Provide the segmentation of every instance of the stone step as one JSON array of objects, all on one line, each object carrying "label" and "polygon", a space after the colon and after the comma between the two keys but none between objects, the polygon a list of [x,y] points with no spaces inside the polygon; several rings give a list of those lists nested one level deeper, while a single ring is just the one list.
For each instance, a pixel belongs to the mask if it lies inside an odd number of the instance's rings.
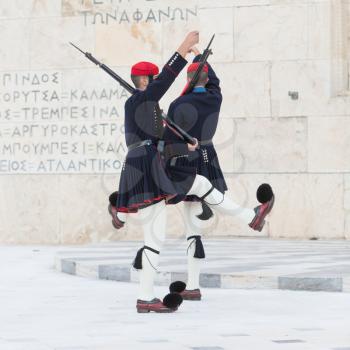
[{"label": "stone step", "polygon": [[[350,292],[350,241],[277,241],[266,239],[235,239],[207,240],[203,239],[207,258],[202,261],[202,270],[200,276],[200,286],[210,288],[245,289],[275,289],[338,292]],[[126,282],[138,282],[138,271],[134,270],[131,265],[138,248],[142,246],[141,242],[128,242],[122,241],[119,246],[115,241],[112,245],[76,247],[57,253],[55,260],[55,266],[58,271],[83,277]],[[187,277],[186,268],[186,242],[182,240],[169,240],[161,253],[160,264],[156,279],[156,285],[169,285],[172,281],[179,280],[186,281]]]}]

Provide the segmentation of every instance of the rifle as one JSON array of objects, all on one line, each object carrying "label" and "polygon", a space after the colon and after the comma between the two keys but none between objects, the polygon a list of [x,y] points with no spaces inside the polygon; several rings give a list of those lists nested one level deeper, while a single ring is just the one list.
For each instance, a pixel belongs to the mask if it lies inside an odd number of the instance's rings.
[{"label": "rifle", "polygon": [[200,63],[191,80],[186,86],[181,95],[181,96],[190,93],[196,85],[198,81],[203,68],[207,61],[210,54],[211,55],[212,54],[212,50],[210,48],[215,36],[215,34],[214,34],[211,39],[207,47],[203,52],[203,53],[200,58],[199,63]]},{"label": "rifle", "polygon": [[[114,79],[118,81],[118,83],[130,93],[132,94],[137,90],[133,87],[110,68],[93,57],[91,53],[85,52],[72,43],[69,43],[78,50],[93,63],[98,66],[108,74]],[[176,133],[176,135],[181,137],[184,141],[193,145],[196,143],[195,139],[193,138],[185,131],[170,119],[160,108],[157,102],[156,108],[156,112],[159,117],[162,118],[165,123],[169,128],[171,130]]]}]

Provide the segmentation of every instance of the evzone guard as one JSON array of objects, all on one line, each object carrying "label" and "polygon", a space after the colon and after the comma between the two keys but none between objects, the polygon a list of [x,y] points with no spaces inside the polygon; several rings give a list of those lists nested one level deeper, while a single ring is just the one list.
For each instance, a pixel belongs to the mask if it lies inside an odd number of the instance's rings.
[{"label": "evzone guard", "polygon": [[[131,72],[131,78],[137,89],[125,104],[125,136],[128,149],[120,179],[118,192],[114,193],[110,196],[110,205],[109,209],[113,219],[113,225],[117,228],[123,227],[126,218],[126,214],[138,212],[143,224],[144,236],[144,245],[137,253],[133,266],[140,271],[140,280],[139,291],[136,307],[138,312],[175,312],[182,301],[182,296],[175,291],[164,297],[163,301],[155,297],[154,284],[159,258],[159,254],[165,239],[166,223],[166,201],[172,200],[176,202],[187,196],[196,196],[210,208],[232,216],[237,216],[238,206],[217,189],[211,183],[205,176],[196,174],[196,168],[186,164],[185,166],[176,164],[166,167],[165,160],[175,158],[180,155],[187,155],[198,147],[198,141],[194,146],[181,142],[163,139],[163,123],[157,112],[157,103],[167,91],[187,62],[184,57],[198,41],[199,33],[191,31],[157,77],[158,69],[154,64],[147,62],[141,62],[133,66]],[[254,214],[255,226],[260,227],[266,215],[271,209],[273,202],[270,198],[266,203],[259,207]],[[203,213],[196,216],[203,219]]]},{"label": "evzone guard", "polygon": [[173,184],[166,172],[163,158],[165,153],[170,152],[181,154],[188,153],[188,147],[192,147],[183,142],[166,146],[162,140],[163,122],[157,112],[157,104],[172,84],[177,76],[187,63],[185,58],[191,47],[198,43],[199,32],[191,32],[165,65],[158,76],[158,66],[148,62],[141,62],[134,65],[131,70],[131,79],[137,89],[125,103],[125,138],[128,150],[121,174],[118,193],[113,193],[110,197],[110,213],[112,214],[114,226],[118,228],[122,227],[125,220],[125,214],[138,212],[143,223],[144,239],[144,247],[138,251],[133,267],[140,269],[140,284],[136,307],[138,312],[174,312],[182,301],[182,297],[176,293],[170,293],[162,301],[155,297],[153,286],[159,259],[159,254],[165,238],[166,226],[165,199],[174,196],[179,192],[187,191],[192,185],[195,174],[194,169],[189,169],[185,177],[188,180],[181,189]]},{"label": "evzone guard", "polygon": [[[192,136],[198,140],[198,146],[196,150],[188,154],[173,157],[166,165],[171,169],[173,165],[185,167],[195,167],[197,174],[205,176],[222,195],[217,199],[223,200],[227,187],[213,142],[213,138],[216,132],[222,100],[220,81],[209,63],[206,63],[203,68],[193,89],[189,91],[186,87],[181,96],[170,104],[167,116]],[[184,196],[184,220],[186,237],[188,242],[187,252],[188,270],[187,284],[178,281],[171,284],[170,290],[179,292],[185,300],[201,300],[201,295],[199,285],[200,261],[206,257],[201,239],[204,221],[199,218],[202,211],[202,204],[198,196]],[[267,203],[252,209],[244,208],[231,201],[228,206],[222,206],[217,209],[221,212],[229,215],[235,212],[235,217],[242,220],[253,229],[261,231],[265,223],[264,218],[273,207],[273,195],[271,187],[267,184],[262,184],[257,191],[258,200],[262,203]],[[198,68],[201,55],[196,47],[191,50],[195,55],[193,62],[187,69],[187,85],[191,81]],[[164,134],[164,138],[176,142],[179,138],[167,128]],[[172,203],[175,199],[169,199],[168,204]]]}]

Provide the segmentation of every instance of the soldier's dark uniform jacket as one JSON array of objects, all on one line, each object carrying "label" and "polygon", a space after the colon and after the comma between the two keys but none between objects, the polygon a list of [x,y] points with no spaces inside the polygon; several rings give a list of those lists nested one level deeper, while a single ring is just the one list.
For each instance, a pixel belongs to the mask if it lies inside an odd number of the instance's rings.
[{"label": "soldier's dark uniform jacket", "polygon": [[[211,66],[208,63],[208,82],[205,87],[197,87],[192,92],[177,98],[169,107],[168,116],[170,118],[191,135],[199,140],[200,147],[194,152],[190,152],[188,156],[182,156],[176,157],[167,163],[167,168],[171,169],[173,165],[186,167],[191,166],[197,168],[197,173],[204,176],[209,179],[215,188],[224,193],[227,189],[226,183],[221,169],[219,163],[216,151],[212,142],[214,136],[217,128],[218,120],[222,101],[222,97],[219,80]],[[166,130],[164,136],[167,139],[174,140],[178,137]],[[197,200],[196,196],[183,196],[182,199],[191,200]],[[178,197],[171,202],[177,203],[181,198]],[[198,63],[200,55],[193,60]]]},{"label": "soldier's dark uniform jacket", "polygon": [[[163,120],[155,113],[156,105],[172,84],[179,73],[185,66],[187,62],[179,53],[175,53],[164,67],[158,77],[149,83],[145,91],[138,90],[125,102],[125,135],[128,152],[123,167],[120,179],[116,207],[118,212],[135,212],[139,209],[182,192],[186,193],[192,185],[196,171],[188,169],[185,183],[179,182],[173,183],[172,176],[176,177],[176,168],[170,176],[166,173],[164,162],[159,151],[160,142],[164,132]],[[173,142],[173,146],[167,146],[176,149],[175,154],[183,154],[188,153],[187,143],[182,143]]]}]

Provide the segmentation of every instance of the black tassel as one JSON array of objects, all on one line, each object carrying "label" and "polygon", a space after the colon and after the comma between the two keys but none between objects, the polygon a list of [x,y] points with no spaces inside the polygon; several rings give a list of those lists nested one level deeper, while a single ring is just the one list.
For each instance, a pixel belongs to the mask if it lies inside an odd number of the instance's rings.
[{"label": "black tassel", "polygon": [[138,270],[141,270],[142,268],[142,254],[144,250],[144,247],[140,248],[137,252],[137,253],[133,263],[133,267]]},{"label": "black tassel", "polygon": [[204,259],[205,257],[205,253],[203,243],[202,244],[201,236],[197,235],[195,235],[187,238],[187,240],[194,239],[195,239],[194,245],[195,243],[195,248],[194,257],[200,259]]},{"label": "black tassel", "polygon": [[133,263],[133,267],[138,270],[139,270],[143,268],[142,263],[142,254],[145,249],[149,250],[154,253],[159,254],[160,252],[152,248],[147,246],[143,246],[143,247],[139,249],[137,253]]},{"label": "black tassel", "polygon": [[214,215],[213,212],[209,206],[203,201],[201,202],[202,206],[202,213],[198,215],[197,214],[198,219],[205,221],[210,219]]}]

